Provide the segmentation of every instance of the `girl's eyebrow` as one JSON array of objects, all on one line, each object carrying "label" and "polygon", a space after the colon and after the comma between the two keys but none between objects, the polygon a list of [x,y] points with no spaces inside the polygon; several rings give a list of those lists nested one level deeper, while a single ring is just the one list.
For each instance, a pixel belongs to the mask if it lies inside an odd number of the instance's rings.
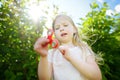
[{"label": "girl's eyebrow", "polygon": [[65,24],[69,24],[67,23],[62,23]]},{"label": "girl's eyebrow", "polygon": [[[60,24],[56,24],[55,27],[60,27]],[[69,24],[66,22],[62,22],[63,26],[65,24]]]},{"label": "girl's eyebrow", "polygon": [[59,27],[61,25],[55,25],[55,27]]}]

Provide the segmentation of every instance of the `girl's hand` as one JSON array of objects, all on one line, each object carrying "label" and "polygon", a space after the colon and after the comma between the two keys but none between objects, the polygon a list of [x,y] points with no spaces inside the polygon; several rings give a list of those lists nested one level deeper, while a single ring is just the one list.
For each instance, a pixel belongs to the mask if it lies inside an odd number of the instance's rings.
[{"label": "girl's hand", "polygon": [[34,45],[34,50],[38,53],[43,57],[47,56],[48,50],[48,45],[45,45],[50,41],[46,38],[38,38]]},{"label": "girl's hand", "polygon": [[61,46],[58,48],[59,50],[65,58],[66,59],[69,61],[70,61],[70,57],[71,57],[69,49],[67,46]]}]

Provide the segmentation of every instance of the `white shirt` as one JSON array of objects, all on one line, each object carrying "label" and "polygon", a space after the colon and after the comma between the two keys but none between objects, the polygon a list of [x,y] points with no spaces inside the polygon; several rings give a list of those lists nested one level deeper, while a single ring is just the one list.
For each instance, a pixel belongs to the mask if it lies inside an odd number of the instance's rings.
[{"label": "white shirt", "polygon": [[[50,51],[49,49],[48,56],[48,61],[52,63],[53,65],[53,70],[54,80],[86,80],[74,66],[68,61],[64,58],[61,52],[57,49],[55,50],[51,49]],[[78,59],[76,60],[84,60],[82,57],[82,52],[80,48],[79,47],[76,47],[68,49],[70,50],[70,54],[74,57]],[[90,53],[87,53],[87,55],[90,55]]]}]

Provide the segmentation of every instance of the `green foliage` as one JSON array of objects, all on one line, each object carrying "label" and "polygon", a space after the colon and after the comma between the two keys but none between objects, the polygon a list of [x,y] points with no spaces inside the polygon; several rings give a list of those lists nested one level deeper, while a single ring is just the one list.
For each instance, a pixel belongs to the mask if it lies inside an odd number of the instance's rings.
[{"label": "green foliage", "polygon": [[119,25],[120,21],[120,15],[118,14],[110,16],[106,15],[106,12],[109,8],[107,4],[108,3],[103,3],[102,7],[101,7],[95,2],[93,2],[90,6],[92,10],[92,11],[87,14],[85,19],[82,19],[83,21],[82,27],[83,26],[82,30],[81,30],[83,34],[85,34],[88,38],[89,39],[85,39],[91,46],[94,51],[94,52],[99,53],[97,52],[102,52],[103,55],[104,53],[104,55],[103,59],[104,57],[105,64],[100,66],[101,70],[102,70],[103,80],[119,80],[120,72],[120,68],[119,70],[120,62],[119,64],[120,59],[119,56],[120,58],[119,52],[120,54],[120,23]]},{"label": "green foliage", "polygon": [[2,5],[1,3],[0,11],[3,11],[1,12],[0,13],[0,49],[0,69],[1,67],[0,74],[0,79],[3,80],[36,80],[37,78],[37,65],[38,61],[37,56],[35,52],[34,50],[33,52],[33,45],[37,38],[40,37],[43,31],[43,27],[41,27],[45,25],[45,20],[42,19],[42,22],[33,23],[33,22],[26,13],[25,4],[26,3],[22,0],[23,1],[19,2],[16,0],[3,1],[5,0],[1,1]]},{"label": "green foliage", "polygon": [[[37,68],[38,60],[39,56],[33,51],[33,45],[37,38],[42,36],[41,35],[46,22],[46,18],[44,17],[43,17],[39,20],[38,18],[38,22],[34,23],[30,17],[27,13],[27,8],[25,7],[25,3],[30,0],[1,0],[0,2],[2,3],[0,6],[0,70],[0,79],[3,80],[36,80],[37,78]],[[106,12],[109,8],[107,4],[108,3],[103,3],[102,7],[101,7],[95,2],[93,2],[90,6],[92,10],[93,11],[89,12],[83,20],[82,29],[82,33],[89,37],[85,40],[90,44],[92,48],[96,53],[101,52],[105,55],[104,56],[105,64],[100,66],[101,70],[102,70],[103,80],[119,80],[120,72],[120,68],[119,70],[120,62],[119,64],[120,58],[119,59],[120,55],[119,56],[120,50],[120,14],[116,14],[112,16],[110,16],[106,15]],[[52,13],[57,14],[58,9],[59,8],[54,5],[52,6],[57,9],[55,9]],[[45,13],[48,14],[48,12],[46,9]],[[39,3],[40,0],[38,0]]]},{"label": "green foliage", "polygon": [[[47,19],[46,16],[44,16],[38,17],[37,22],[34,22],[30,15],[27,13],[29,9],[26,7],[26,3],[27,3],[31,0],[1,0],[0,3],[1,3],[0,6],[0,69],[1,67],[0,74],[0,79],[3,80],[37,80],[37,67],[39,59],[39,55],[36,55],[36,53],[33,49],[33,46],[36,40],[42,35],[44,27],[46,27],[46,23]],[[58,8],[54,5],[53,4],[54,11],[53,9],[53,14],[56,14],[58,10]],[[45,15],[48,15],[48,11],[49,7],[45,8],[44,7],[44,11]],[[36,0],[34,4],[37,5],[42,1],[40,0]]]}]

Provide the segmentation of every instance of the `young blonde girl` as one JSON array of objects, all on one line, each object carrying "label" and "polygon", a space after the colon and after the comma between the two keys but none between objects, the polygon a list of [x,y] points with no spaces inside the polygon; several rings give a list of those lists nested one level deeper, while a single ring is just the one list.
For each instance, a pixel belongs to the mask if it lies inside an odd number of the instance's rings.
[{"label": "young blonde girl", "polygon": [[102,79],[101,74],[99,67],[96,62],[95,59],[95,55],[94,53],[89,46],[82,41],[79,36],[77,28],[72,20],[69,16],[63,15],[58,15],[53,22],[53,26],[52,26],[56,37],[58,40],[60,44],[59,48],[53,49],[48,50],[48,46],[41,46],[45,44],[50,41],[44,37],[43,38],[39,38],[36,42],[34,46],[34,50],[38,53],[39,53],[41,57],[40,60],[38,67],[38,72],[39,80],[52,80],[50,79],[57,80],[100,80]]}]

